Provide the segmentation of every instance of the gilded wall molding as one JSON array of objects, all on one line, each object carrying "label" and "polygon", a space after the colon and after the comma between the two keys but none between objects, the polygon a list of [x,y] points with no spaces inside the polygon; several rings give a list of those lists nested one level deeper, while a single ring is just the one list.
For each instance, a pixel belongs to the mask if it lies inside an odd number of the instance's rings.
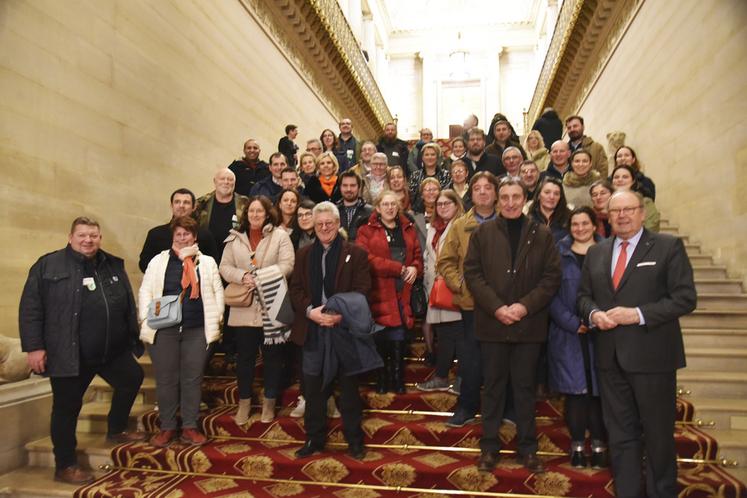
[{"label": "gilded wall molding", "polygon": [[537,83],[528,114],[528,120],[531,124],[540,116],[543,109],[548,106],[555,108],[560,116],[575,114],[583,104],[636,14],[645,0],[566,0],[562,5],[550,45]]},{"label": "gilded wall molding", "polygon": [[329,110],[337,117],[347,116],[353,119],[358,135],[364,137],[375,137],[381,134],[385,123],[392,120],[392,116],[361,51],[355,37],[336,0],[239,0],[248,12],[260,23],[267,33]]}]

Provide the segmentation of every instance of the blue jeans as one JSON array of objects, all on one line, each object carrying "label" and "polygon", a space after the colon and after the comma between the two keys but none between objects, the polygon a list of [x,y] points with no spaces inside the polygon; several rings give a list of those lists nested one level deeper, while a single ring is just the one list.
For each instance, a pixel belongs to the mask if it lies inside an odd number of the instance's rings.
[{"label": "blue jeans", "polygon": [[472,415],[478,413],[480,406],[482,375],[480,345],[475,336],[475,330],[474,311],[462,311],[463,332],[456,342],[456,356],[459,364],[458,373],[462,380],[456,411],[460,411]]}]

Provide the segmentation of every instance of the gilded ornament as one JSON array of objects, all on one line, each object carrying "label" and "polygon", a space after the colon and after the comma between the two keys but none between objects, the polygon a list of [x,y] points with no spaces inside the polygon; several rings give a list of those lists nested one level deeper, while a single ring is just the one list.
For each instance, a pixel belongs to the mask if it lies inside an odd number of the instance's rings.
[{"label": "gilded ornament", "polygon": [[281,483],[265,488],[269,493],[276,497],[286,497],[300,495],[305,492],[305,488],[301,485],[297,483]]},{"label": "gilded ornament", "polygon": [[427,452],[426,454],[414,457],[414,461],[415,460],[428,466],[432,468],[436,468],[441,467],[446,465],[450,465],[458,461],[457,459],[451,457],[444,453],[438,452]]},{"label": "gilded ornament", "polygon": [[374,417],[372,418],[368,418],[364,420],[361,425],[364,432],[370,437],[371,437],[380,429],[388,425],[391,425],[391,422],[378,418]]},{"label": "gilded ornament", "polygon": [[498,484],[498,481],[494,474],[486,472],[479,472],[475,465],[469,465],[458,469],[450,473],[447,477],[447,481],[461,490],[472,491],[486,491]]},{"label": "gilded ornament", "polygon": [[371,408],[376,409],[383,409],[387,407],[394,401],[395,397],[395,393],[391,393],[379,394],[371,391],[366,393],[368,404]]},{"label": "gilded ornament", "polygon": [[185,496],[183,491],[179,489],[176,489],[171,491],[164,497],[167,498],[182,498]]},{"label": "gilded ornament", "polygon": [[320,482],[339,482],[350,474],[345,465],[335,459],[330,457],[326,457],[318,460],[313,461],[307,464],[301,469],[303,473],[315,481]]},{"label": "gilded ornament", "polygon": [[554,444],[552,440],[546,434],[542,433],[537,437],[538,443],[538,447],[539,451],[543,452],[560,453],[564,453],[565,451]]},{"label": "gilded ornament", "polygon": [[555,496],[566,496],[570,491],[572,486],[570,478],[563,474],[556,472],[548,472],[540,474],[536,474],[533,485],[534,493]]},{"label": "gilded ornament", "polygon": [[251,446],[247,444],[239,443],[232,443],[234,444],[219,445],[215,447],[217,451],[225,455],[229,455],[241,453],[245,453],[251,450]]},{"label": "gilded ornament", "polygon": [[358,488],[348,488],[343,490],[334,492],[333,494],[340,498],[377,498],[381,496],[380,494],[375,491],[370,489]]},{"label": "gilded ornament", "polygon": [[197,450],[191,455],[190,460],[190,467],[194,472],[203,473],[208,471],[212,466],[210,460],[206,454],[201,450]]},{"label": "gilded ornament", "polygon": [[440,392],[436,393],[429,393],[422,396],[421,399],[436,411],[442,412],[445,411],[450,411],[455,406],[457,399],[455,396],[447,393]]},{"label": "gilded ornament", "polygon": [[244,476],[256,478],[268,478],[272,477],[274,472],[272,459],[263,455],[257,456],[248,456],[241,459],[234,464],[234,468],[240,471]]},{"label": "gilded ornament", "polygon": [[223,491],[229,489],[235,488],[239,485],[232,478],[210,478],[199,481],[195,481],[195,485],[205,494],[213,493],[219,491]]},{"label": "gilded ornament", "polygon": [[499,427],[499,437],[504,444],[506,444],[515,438],[517,431],[516,425],[504,423]]},{"label": "gilded ornament", "polygon": [[[397,445],[419,446],[423,445],[412,433],[409,428],[402,428],[397,431],[393,437],[386,441],[386,444]],[[391,451],[400,454],[407,454],[418,450],[415,449],[400,449],[392,448]]]},{"label": "gilded ornament", "polygon": [[265,433],[260,436],[262,443],[265,447],[272,448],[282,446],[295,439],[284,431],[279,423],[274,423]]},{"label": "gilded ornament", "polygon": [[416,479],[416,473],[415,468],[407,464],[399,463],[388,463],[379,467],[380,473],[381,474],[376,476],[384,483],[389,486],[398,487],[407,487],[413,484]]}]

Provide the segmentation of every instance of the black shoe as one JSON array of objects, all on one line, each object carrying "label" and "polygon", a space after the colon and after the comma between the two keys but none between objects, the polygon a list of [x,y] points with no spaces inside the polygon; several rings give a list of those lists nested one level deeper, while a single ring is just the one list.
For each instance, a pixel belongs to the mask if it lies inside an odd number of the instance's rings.
[{"label": "black shoe", "polygon": [[520,463],[528,470],[533,473],[544,473],[545,471],[544,465],[540,459],[538,458],[537,454],[533,452],[523,456],[519,456]]},{"label": "black shoe", "polygon": [[365,458],[366,452],[365,446],[362,444],[355,445],[349,445],[347,452],[349,456],[357,460],[362,460]]},{"label": "black shoe", "polygon": [[404,374],[405,368],[404,364],[405,350],[405,341],[392,341],[391,348],[391,356],[390,360],[392,371],[390,390],[398,394],[402,394],[406,393],[406,390],[404,382]]},{"label": "black shoe", "polygon": [[388,378],[386,366],[379,369],[376,374],[376,393],[383,394],[387,393],[389,387],[387,382]]},{"label": "black shoe", "polygon": [[302,447],[295,452],[296,458],[305,458],[310,456],[316,453],[321,453],[324,449],[324,445],[320,445],[312,442],[308,440]]},{"label": "black shoe", "polygon": [[587,458],[583,451],[572,450],[570,457],[570,463],[572,467],[577,468],[585,468],[587,465]]},{"label": "black shoe", "polygon": [[483,472],[491,472],[495,469],[500,458],[499,452],[495,452],[483,450],[481,453],[477,463],[478,471]]},{"label": "black shoe", "polygon": [[606,448],[599,451],[595,449],[592,450],[590,463],[592,468],[597,469],[604,469],[609,466],[608,461],[608,453]]}]

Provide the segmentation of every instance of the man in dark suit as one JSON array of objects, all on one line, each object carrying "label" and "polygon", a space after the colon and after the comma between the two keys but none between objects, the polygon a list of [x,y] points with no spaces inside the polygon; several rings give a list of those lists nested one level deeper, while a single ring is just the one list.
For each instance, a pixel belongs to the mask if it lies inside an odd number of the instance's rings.
[{"label": "man in dark suit", "polygon": [[[303,458],[323,451],[327,435],[327,422],[326,401],[332,393],[332,384],[324,385],[323,374],[325,358],[321,347],[322,335],[330,331],[321,329],[336,327],[342,320],[342,315],[330,313],[325,307],[328,299],[337,293],[356,292],[366,296],[371,289],[371,280],[366,250],[347,242],[339,233],[340,219],[338,208],[330,202],[322,202],[315,206],[313,213],[316,238],[314,242],[298,251],[289,291],[296,317],[292,326],[291,339],[294,343],[303,347],[303,393],[306,399],[304,422],[307,438],[305,445],[295,452],[297,458]],[[348,443],[348,455],[361,461],[365,455],[362,426],[362,404],[359,393],[357,375],[345,375],[344,368],[339,368],[340,406],[343,423],[343,432]],[[375,348],[371,340],[371,350],[375,356]]]},{"label": "man in dark suit", "polygon": [[642,497],[643,479],[641,469],[644,444],[646,451],[646,494],[651,498],[674,498],[677,494],[676,452],[674,439],[676,383],[676,370],[685,366],[684,345],[678,318],[696,309],[696,296],[692,268],[681,240],[670,235],[653,233],[643,228],[645,214],[642,196],[628,191],[615,193],[608,203],[609,220],[616,236],[592,247],[586,256],[578,299],[579,311],[594,329],[596,360],[605,423],[609,433],[610,452],[617,498]]}]

